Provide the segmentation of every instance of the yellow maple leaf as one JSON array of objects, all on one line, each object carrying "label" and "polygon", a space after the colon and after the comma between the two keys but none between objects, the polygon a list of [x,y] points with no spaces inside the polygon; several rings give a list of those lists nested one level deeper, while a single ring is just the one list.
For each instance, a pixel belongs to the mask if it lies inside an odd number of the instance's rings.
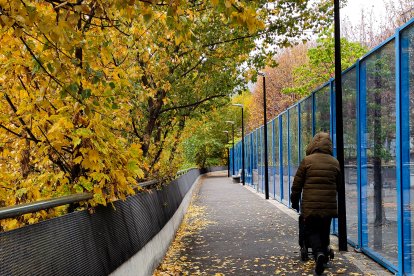
[{"label": "yellow maple leaf", "polygon": [[99,161],[100,160],[99,153],[98,151],[91,149],[93,150],[89,150],[88,155],[88,157],[91,162],[95,162],[95,163]]}]

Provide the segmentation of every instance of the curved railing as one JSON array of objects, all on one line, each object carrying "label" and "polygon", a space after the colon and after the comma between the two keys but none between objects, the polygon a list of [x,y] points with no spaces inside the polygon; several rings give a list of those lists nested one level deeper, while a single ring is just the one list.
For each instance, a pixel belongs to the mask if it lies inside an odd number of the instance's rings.
[{"label": "curved railing", "polygon": [[[5,232],[0,232],[0,275],[107,275],[124,266],[127,260],[141,257],[146,260],[144,264],[150,270],[158,258],[162,255],[159,244],[152,245],[153,242],[161,242],[166,251],[168,247],[168,240],[174,237],[174,227],[178,227],[180,223],[179,218],[183,216],[182,201],[189,202],[188,193],[200,175],[200,169],[190,169],[179,172],[176,178],[160,189],[147,189],[151,192],[142,192],[128,197],[124,200],[113,201],[109,206],[96,206],[92,213],[88,210],[73,212],[51,219]],[[92,195],[88,193],[78,194],[0,209],[1,218],[12,217],[40,210],[90,199]],[[157,180],[139,184],[148,187],[157,183]],[[152,248],[148,252],[140,253],[148,247]],[[154,263],[148,264],[149,259]]]},{"label": "curved railing", "polygon": [[[39,211],[46,209],[79,202],[89,200],[93,198],[93,193],[89,193],[81,193],[65,196],[38,201],[0,208],[0,219],[13,218],[22,215]],[[138,183],[138,187],[143,188],[148,188],[155,185],[160,182],[157,180],[151,180],[140,183]],[[189,171],[196,168],[188,168],[188,169],[177,171],[176,177],[183,175]]]}]

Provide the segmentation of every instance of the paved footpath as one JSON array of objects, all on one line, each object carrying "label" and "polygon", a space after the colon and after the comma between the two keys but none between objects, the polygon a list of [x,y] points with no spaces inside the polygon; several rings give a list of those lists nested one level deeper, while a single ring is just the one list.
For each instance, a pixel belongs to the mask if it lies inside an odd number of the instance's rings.
[{"label": "paved footpath", "polygon": [[[202,178],[198,192],[192,204],[203,208],[203,220],[211,222],[184,237],[180,242],[180,250],[172,255],[182,264],[178,275],[314,275],[314,261],[301,262],[300,258],[298,240],[297,214],[292,210],[278,203],[274,200],[265,200],[263,195],[248,187],[237,183],[233,183],[231,178],[227,178],[227,172],[216,172]],[[362,254],[353,252],[353,248],[349,246],[349,252],[341,253],[335,250],[335,258],[326,269],[323,275],[393,275]],[[331,236],[331,243],[336,249],[337,239]],[[192,220],[200,220],[199,217]],[[180,229],[181,233],[186,229]]]}]

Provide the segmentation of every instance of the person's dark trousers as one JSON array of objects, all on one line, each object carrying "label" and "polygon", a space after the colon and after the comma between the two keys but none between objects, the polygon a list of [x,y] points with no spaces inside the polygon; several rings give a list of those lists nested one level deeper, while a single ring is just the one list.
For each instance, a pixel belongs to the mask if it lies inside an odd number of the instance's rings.
[{"label": "person's dark trousers", "polygon": [[305,232],[309,233],[309,238],[310,246],[312,247],[312,251],[315,257],[316,257],[318,253],[322,253],[326,256],[329,244],[330,244],[330,227],[332,219],[331,217],[322,217],[312,216],[305,219],[305,221],[307,230],[309,230]]},{"label": "person's dark trousers", "polygon": [[298,219],[299,229],[299,245],[301,248],[308,247],[308,244],[306,244],[306,234],[305,223],[303,215],[301,214]]}]

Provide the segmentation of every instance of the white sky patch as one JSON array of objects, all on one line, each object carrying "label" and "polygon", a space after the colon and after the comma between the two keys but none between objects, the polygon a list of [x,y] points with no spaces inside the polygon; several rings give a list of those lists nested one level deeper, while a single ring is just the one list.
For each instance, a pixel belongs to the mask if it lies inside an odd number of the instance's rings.
[{"label": "white sky patch", "polygon": [[[346,24],[350,24],[354,27],[361,25],[362,12],[364,11],[365,19],[366,24],[372,20],[374,33],[380,32],[380,26],[382,26],[385,20],[386,12],[386,8],[384,0],[348,0],[347,6],[340,10],[341,24],[344,24],[344,19],[347,19]],[[392,0],[395,4],[398,0]],[[388,2],[390,0],[385,0]]]}]

